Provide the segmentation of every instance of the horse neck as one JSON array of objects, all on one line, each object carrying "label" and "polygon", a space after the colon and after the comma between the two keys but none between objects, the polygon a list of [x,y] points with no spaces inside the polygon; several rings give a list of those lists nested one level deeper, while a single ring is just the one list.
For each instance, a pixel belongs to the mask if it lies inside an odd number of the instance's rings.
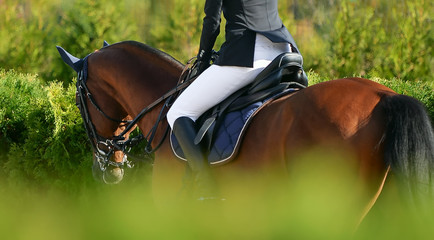
[{"label": "horse neck", "polygon": [[[181,64],[166,54],[153,50],[148,47],[145,48],[138,43],[126,43],[124,44],[114,45],[110,48],[102,49],[95,58],[95,61],[99,59],[105,72],[102,72],[105,84],[101,84],[103,91],[110,92],[113,97],[128,115],[130,118],[134,118],[144,109],[159,99],[170,90],[175,87],[183,68]],[[138,124],[141,131],[146,134],[151,130],[156,122],[165,101],[163,101],[141,119]],[[155,140],[157,142],[162,138],[167,125],[167,123],[164,119],[160,124],[156,133]]]}]

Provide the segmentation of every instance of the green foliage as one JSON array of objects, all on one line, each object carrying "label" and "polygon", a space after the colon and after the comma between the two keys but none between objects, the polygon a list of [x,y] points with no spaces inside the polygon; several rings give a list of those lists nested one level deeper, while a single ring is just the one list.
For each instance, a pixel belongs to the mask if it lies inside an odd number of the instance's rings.
[{"label": "green foliage", "polygon": [[72,179],[85,183],[90,176],[91,153],[81,118],[75,104],[75,87],[72,85],[65,89],[60,83],[53,83],[44,88],[38,77],[34,75],[25,75],[10,71],[0,70],[0,122],[2,149],[0,166],[10,185],[29,184],[34,184],[39,187],[48,186],[74,190]]},{"label": "green foliage", "polygon": [[[197,55],[199,46],[201,30],[202,30],[202,20],[204,16],[203,10],[205,1],[201,0],[171,0],[170,3],[156,14],[154,13],[154,20],[158,21],[161,25],[150,28],[146,43],[170,54],[182,62],[187,62],[192,57]],[[220,34],[217,39],[215,45],[215,49],[219,49],[224,40],[224,34]],[[222,32],[225,24],[225,19],[222,17],[221,28]]]},{"label": "green foliage", "polygon": [[371,7],[361,8],[347,1],[342,1],[341,5],[334,24],[334,28],[330,38],[330,50],[326,57],[326,61],[329,65],[329,75],[339,77],[351,76],[355,74],[363,75],[368,72],[373,68],[373,60],[375,56],[375,51],[374,46],[384,39],[384,32],[382,32],[380,27],[381,23],[380,19],[374,18],[374,11]]},{"label": "green foliage", "polygon": [[[433,211],[425,211],[422,216],[408,209],[398,201],[397,195],[386,191],[382,193],[382,200],[359,226],[355,226],[360,217],[359,209],[361,196],[354,194],[354,173],[349,179],[345,177],[348,158],[328,164],[332,154],[309,155],[307,160],[314,158],[322,160],[318,168],[312,167],[312,161],[307,163],[296,171],[290,188],[278,181],[267,181],[262,178],[249,178],[250,188],[239,182],[233,181],[230,189],[233,194],[225,201],[184,201],[176,199],[166,202],[152,201],[148,191],[139,185],[131,187],[114,186],[101,190],[91,189],[82,193],[77,196],[56,191],[50,192],[25,192],[14,189],[0,190],[0,214],[0,230],[3,239],[30,239],[34,240],[57,239],[67,240],[86,239],[245,239],[322,239],[326,240],[355,239],[392,239],[396,240],[421,239],[432,239],[434,219]],[[232,178],[239,179],[239,175]]]},{"label": "green foliage", "polygon": [[0,66],[5,69],[15,69],[21,72],[38,73],[44,81],[48,82],[57,79],[63,81],[66,87],[74,75],[71,71],[61,60],[55,46],[61,45],[78,56],[85,56],[97,47],[101,47],[104,39],[110,42],[116,42],[129,39],[138,39],[137,27],[133,18],[126,17],[128,13],[124,1],[103,0],[99,1],[76,0],[72,1],[46,0],[21,1],[5,0],[0,7]]},{"label": "green foliage", "polygon": [[[37,73],[45,83],[58,79],[67,86],[74,74],[59,58],[55,45],[61,45],[76,56],[83,57],[101,46],[104,39],[112,43],[126,40],[137,40],[167,52],[182,62],[197,54],[202,23],[204,0],[152,0],[146,1],[128,0],[124,1],[106,0],[97,1],[79,0],[66,1],[56,0],[3,0],[0,9],[0,67],[7,69],[14,69],[20,72]],[[279,11],[284,23],[293,35],[304,57],[306,71],[312,69],[321,75],[332,78],[359,75],[373,75],[388,79],[399,78],[408,81],[432,81],[433,69],[433,33],[432,19],[433,5],[431,1],[421,0],[408,0],[396,1],[376,0],[352,1],[348,0],[330,1],[314,0],[310,1],[280,0]],[[215,48],[218,49],[224,39],[224,30],[217,40]]]},{"label": "green foliage", "polygon": [[[129,17],[129,11],[124,1],[101,0],[97,1],[79,0],[69,1],[69,5],[64,6],[59,15],[59,29],[54,30],[58,35],[51,47],[55,56],[59,56],[55,49],[55,45],[60,45],[75,55],[82,58],[96,49],[102,47],[103,39],[111,43],[127,40],[138,40],[137,27],[134,18]],[[64,81],[72,79],[72,70],[67,66],[57,57],[56,64],[53,69],[62,69],[61,75],[53,75],[50,79],[58,79]]]},{"label": "green foliage", "polygon": [[[329,19],[323,22],[314,18],[312,24],[317,27],[315,32],[321,34],[326,41],[321,43],[322,49],[328,49],[324,52],[317,51],[313,54],[305,55],[306,69],[310,67],[321,74],[334,78],[358,75],[365,76],[375,75],[384,78],[398,78],[407,81],[419,81],[432,82],[433,67],[433,31],[431,15],[434,9],[432,2],[423,0],[409,1],[358,1],[340,0],[335,8],[330,8],[334,14],[329,14]],[[309,42],[300,46],[315,46],[317,39],[313,37]],[[299,36],[295,36],[296,41]]]},{"label": "green foliage", "polygon": [[373,71],[377,75],[386,78],[391,78],[395,77],[411,81],[415,81],[419,80],[426,81],[432,81],[433,69],[434,64],[433,59],[433,53],[434,35],[432,21],[433,3],[429,1],[420,0],[416,1],[407,1],[399,2],[397,7],[392,9],[388,21],[395,23],[387,29],[387,34],[388,38],[376,49],[379,55],[375,60],[375,67]]},{"label": "green foliage", "polygon": [[147,43],[160,49],[168,53],[173,53],[174,57],[184,62],[197,54],[202,25],[201,21],[204,16],[203,11],[204,1],[200,0],[172,0],[173,4],[161,15],[157,16],[165,27],[158,27],[150,29],[150,36],[148,39]]}]

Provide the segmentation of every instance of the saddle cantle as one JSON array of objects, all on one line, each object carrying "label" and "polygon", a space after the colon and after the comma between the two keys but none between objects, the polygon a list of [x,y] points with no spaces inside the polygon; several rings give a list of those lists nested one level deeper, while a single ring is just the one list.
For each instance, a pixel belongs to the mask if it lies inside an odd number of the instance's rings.
[{"label": "saddle cantle", "polygon": [[[302,56],[297,53],[283,53],[274,59],[255,79],[251,84],[239,90],[217,105],[205,113],[196,121],[199,128],[198,133],[195,139],[195,143],[203,142],[203,145],[207,146],[208,156],[208,161],[213,165],[225,163],[233,159],[236,155],[245,130],[252,119],[265,105],[280,97],[293,92],[299,89],[307,87],[308,81],[305,73],[302,68],[303,62]],[[171,134],[170,138],[173,151],[178,158],[182,160],[186,160],[175,136]]]}]

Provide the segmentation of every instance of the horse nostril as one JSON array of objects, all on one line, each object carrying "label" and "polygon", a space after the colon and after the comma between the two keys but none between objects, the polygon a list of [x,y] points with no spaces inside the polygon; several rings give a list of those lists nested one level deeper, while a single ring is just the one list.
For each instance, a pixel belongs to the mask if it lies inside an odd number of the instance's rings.
[{"label": "horse nostril", "polygon": [[124,172],[123,168],[115,167],[113,168],[109,168],[105,171],[103,173],[103,177],[102,175],[103,181],[107,184],[116,184],[123,180]]}]

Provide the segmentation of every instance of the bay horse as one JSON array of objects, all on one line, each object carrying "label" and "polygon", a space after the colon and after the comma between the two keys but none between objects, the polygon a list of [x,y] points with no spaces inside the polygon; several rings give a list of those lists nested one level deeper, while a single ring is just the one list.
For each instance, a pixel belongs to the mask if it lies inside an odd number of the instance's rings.
[{"label": "bay horse", "polygon": [[[351,169],[354,179],[354,189],[347,194],[355,194],[362,189],[367,195],[365,213],[372,207],[382,190],[387,176],[393,174],[399,181],[400,185],[410,196],[429,195],[431,202],[434,191],[434,135],[430,120],[423,105],[413,98],[399,94],[388,88],[370,80],[359,78],[346,78],[319,83],[272,101],[254,117],[247,129],[236,159],[226,164],[212,168],[223,195],[231,182],[237,182],[248,188],[262,181],[289,178],[302,154],[318,147],[344,153],[347,164],[337,165],[326,157],[313,159],[310,167],[329,165],[333,168]],[[58,47],[63,59],[79,73],[77,88],[77,99],[89,136],[95,151],[94,170],[96,176],[113,179],[116,183],[123,177],[122,169],[127,162],[124,152],[132,129],[129,125],[137,126],[142,133],[150,132],[154,139],[161,140],[160,147],[155,153],[155,160],[153,168],[153,188],[157,201],[173,198],[181,187],[186,163],[176,159],[167,137],[167,123],[162,112],[175,88],[185,66],[168,54],[138,42],[127,41],[105,46],[82,59],[74,57]],[[101,167],[101,159],[108,156],[108,160]],[[259,181],[250,182],[245,178],[249,176]],[[158,142],[153,141],[151,147],[156,149]],[[87,106],[87,111],[83,112],[83,105]]]}]

